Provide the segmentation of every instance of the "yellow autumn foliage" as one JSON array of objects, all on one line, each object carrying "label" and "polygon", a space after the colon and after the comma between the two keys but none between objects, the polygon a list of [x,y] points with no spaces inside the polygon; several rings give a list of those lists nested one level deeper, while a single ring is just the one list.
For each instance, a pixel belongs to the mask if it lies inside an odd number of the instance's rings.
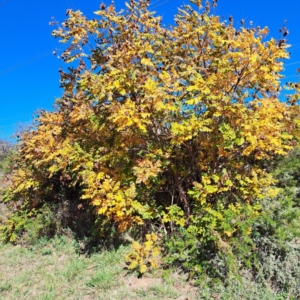
[{"label": "yellow autumn foliage", "polygon": [[[253,206],[266,194],[275,195],[272,191],[273,179],[265,166],[277,156],[286,155],[295,144],[299,125],[299,108],[295,102],[280,101],[280,81],[285,59],[289,57],[285,44],[274,39],[266,40],[267,28],[236,28],[202,9],[201,1],[194,1],[198,8],[187,6],[181,9],[175,17],[176,25],[168,29],[161,25],[161,19],[148,9],[148,0],[131,0],[126,12],[117,12],[113,5],[95,12],[97,18],[88,20],[80,11],[70,11],[67,20],[52,34],[67,45],[62,57],[66,63],[72,62],[72,68],[61,72],[61,85],[64,90],[63,96],[56,100],[56,112],[43,112],[37,117],[34,129],[24,133],[20,139],[19,156],[6,196],[7,202],[21,199],[29,208],[34,200],[53,202],[57,191],[63,189],[71,200],[76,197],[92,206],[101,219],[114,223],[121,232],[136,226],[147,226],[158,223],[169,232],[173,226],[196,226],[199,233],[204,232],[206,226],[228,237],[239,229],[235,226],[229,229],[223,224],[225,211],[238,212],[237,203]],[[152,244],[153,238],[148,238],[143,248],[135,244],[135,252],[156,253]],[[141,274],[145,271],[145,263],[139,258],[129,266],[134,269],[139,265]],[[248,215],[255,215],[260,210],[253,208]]]}]

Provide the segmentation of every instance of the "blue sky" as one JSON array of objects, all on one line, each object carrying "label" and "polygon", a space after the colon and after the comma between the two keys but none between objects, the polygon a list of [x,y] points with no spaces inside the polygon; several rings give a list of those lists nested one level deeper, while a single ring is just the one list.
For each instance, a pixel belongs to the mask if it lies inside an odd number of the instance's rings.
[{"label": "blue sky", "polygon": [[[61,97],[62,91],[59,87],[59,76],[58,71],[60,67],[66,67],[63,62],[51,53],[55,50],[59,54],[64,45],[50,35],[54,27],[48,25],[53,16],[60,23],[65,20],[65,12],[69,8],[82,10],[88,17],[93,17],[93,11],[98,10],[101,1],[89,0],[53,0],[49,1],[35,0],[0,0],[0,121],[0,139],[8,139],[11,134],[30,123],[34,112],[39,109],[51,110],[55,97]],[[292,45],[290,49],[291,58],[286,65],[285,74],[288,80],[293,81],[297,80],[296,69],[300,67],[300,0],[294,0],[281,1],[275,0],[219,0],[214,13],[227,19],[232,14],[236,28],[240,26],[240,20],[244,19],[247,26],[251,20],[255,26],[268,26],[270,30],[270,37],[279,38],[279,29],[283,24],[284,20],[287,20],[286,26],[289,30],[288,43]],[[164,24],[169,24],[173,22],[173,17],[179,6],[190,3],[188,0],[151,0],[151,8],[164,18]],[[118,10],[124,7],[125,0],[114,0]],[[109,5],[110,1],[105,0],[104,2]]]}]

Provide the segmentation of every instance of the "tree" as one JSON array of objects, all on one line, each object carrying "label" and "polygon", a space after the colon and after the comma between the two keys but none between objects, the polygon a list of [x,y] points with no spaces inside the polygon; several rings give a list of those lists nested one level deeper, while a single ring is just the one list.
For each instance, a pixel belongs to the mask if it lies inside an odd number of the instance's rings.
[{"label": "tree", "polygon": [[72,66],[66,71],[61,70],[61,85],[64,90],[63,98],[56,100],[56,112],[43,112],[36,120],[36,129],[24,133],[20,140],[19,158],[6,195],[8,201],[23,200],[23,210],[30,210],[44,204],[62,201],[57,195],[63,191],[64,197],[74,202],[94,208],[101,222],[97,223],[100,229],[105,222],[116,225],[120,233],[140,225],[146,231],[163,229],[167,234],[179,226],[197,233],[204,240],[214,240],[220,249],[241,233],[247,236],[251,231],[251,221],[261,212],[259,202],[262,197],[275,195],[277,190],[272,188],[274,181],[266,166],[276,157],[285,155],[296,143],[294,139],[297,125],[298,106],[279,101],[281,72],[283,68],[283,60],[288,58],[285,41],[267,40],[268,28],[235,28],[231,19],[229,25],[210,13],[208,4],[204,9],[197,0],[199,11],[186,4],[175,17],[176,25],[166,28],[160,24],[162,19],[148,10],[149,0],[131,0],[125,12],[116,12],[113,4],[106,8],[103,3],[96,13],[97,19],[88,20],[80,11],[68,11],[68,19],[52,34],[68,45],[62,56],[63,60]]}]

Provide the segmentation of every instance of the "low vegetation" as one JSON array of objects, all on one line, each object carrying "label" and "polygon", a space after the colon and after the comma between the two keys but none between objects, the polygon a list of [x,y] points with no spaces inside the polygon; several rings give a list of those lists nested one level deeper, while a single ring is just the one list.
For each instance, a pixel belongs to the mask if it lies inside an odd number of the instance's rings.
[{"label": "low vegetation", "polygon": [[284,30],[279,41],[267,38],[268,28],[234,28],[232,18],[228,24],[210,13],[210,7],[216,5],[216,0],[201,7],[201,1],[191,1],[195,6],[185,5],[175,17],[175,25],[168,28],[161,25],[161,18],[148,10],[149,0],[131,0],[125,12],[116,12],[114,6],[101,4],[96,19],[89,20],[78,11],[68,11],[68,19],[52,34],[68,45],[61,58],[73,66],[60,72],[64,96],[56,101],[56,112],[43,112],[36,117],[35,127],[21,134],[17,149],[3,157],[0,167],[4,172],[2,200],[9,215],[1,218],[2,274],[8,274],[1,282],[0,291],[5,299],[27,297],[41,299],[223,299],[300,299],[300,268],[299,147],[299,84],[288,83],[291,93],[285,103],[281,101],[281,73],[288,55]]},{"label": "low vegetation", "polygon": [[175,299],[183,295],[195,300],[196,294],[195,289],[191,286],[187,286],[179,275],[168,278],[164,280],[152,276],[139,279],[131,275],[127,275],[121,262],[128,251],[128,247],[122,247],[112,251],[106,251],[88,256],[80,255],[80,245],[73,240],[65,237],[55,237],[50,241],[42,239],[32,247],[25,248],[21,246],[1,245],[0,272],[0,299],[7,299],[63,299],[92,299],[109,299],[113,300],[124,299]]}]

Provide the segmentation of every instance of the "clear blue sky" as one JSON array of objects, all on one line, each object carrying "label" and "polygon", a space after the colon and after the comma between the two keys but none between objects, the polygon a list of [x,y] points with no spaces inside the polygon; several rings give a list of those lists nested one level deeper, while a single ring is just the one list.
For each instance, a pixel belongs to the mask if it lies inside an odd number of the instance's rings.
[{"label": "clear blue sky", "polygon": [[[62,61],[51,54],[55,49],[65,47],[50,35],[54,27],[48,25],[52,16],[61,23],[65,20],[65,11],[69,8],[82,10],[87,16],[92,17],[92,12],[98,9],[102,1],[88,0],[52,0],[48,1],[36,0],[0,0],[0,129],[0,138],[8,138],[22,124],[30,123],[34,112],[38,109],[44,109],[51,110],[55,97],[61,97],[62,91],[59,87],[59,67],[65,67]],[[240,20],[244,19],[247,26],[251,20],[254,25],[270,27],[270,35],[277,39],[279,35],[278,29],[282,27],[284,20],[288,21],[286,25],[290,32],[287,37],[290,45],[291,59],[287,63],[285,73],[288,80],[292,81],[297,80],[296,69],[300,67],[300,0],[289,0],[285,1],[271,0],[219,0],[215,13],[228,19],[229,14],[234,17],[235,26],[240,26]],[[164,24],[171,24],[178,7],[185,3],[190,3],[186,0],[151,0],[151,8],[164,17]],[[124,0],[114,0],[118,10],[124,7]],[[109,4],[109,0],[103,2]],[[61,50],[57,50],[58,55]]]}]

